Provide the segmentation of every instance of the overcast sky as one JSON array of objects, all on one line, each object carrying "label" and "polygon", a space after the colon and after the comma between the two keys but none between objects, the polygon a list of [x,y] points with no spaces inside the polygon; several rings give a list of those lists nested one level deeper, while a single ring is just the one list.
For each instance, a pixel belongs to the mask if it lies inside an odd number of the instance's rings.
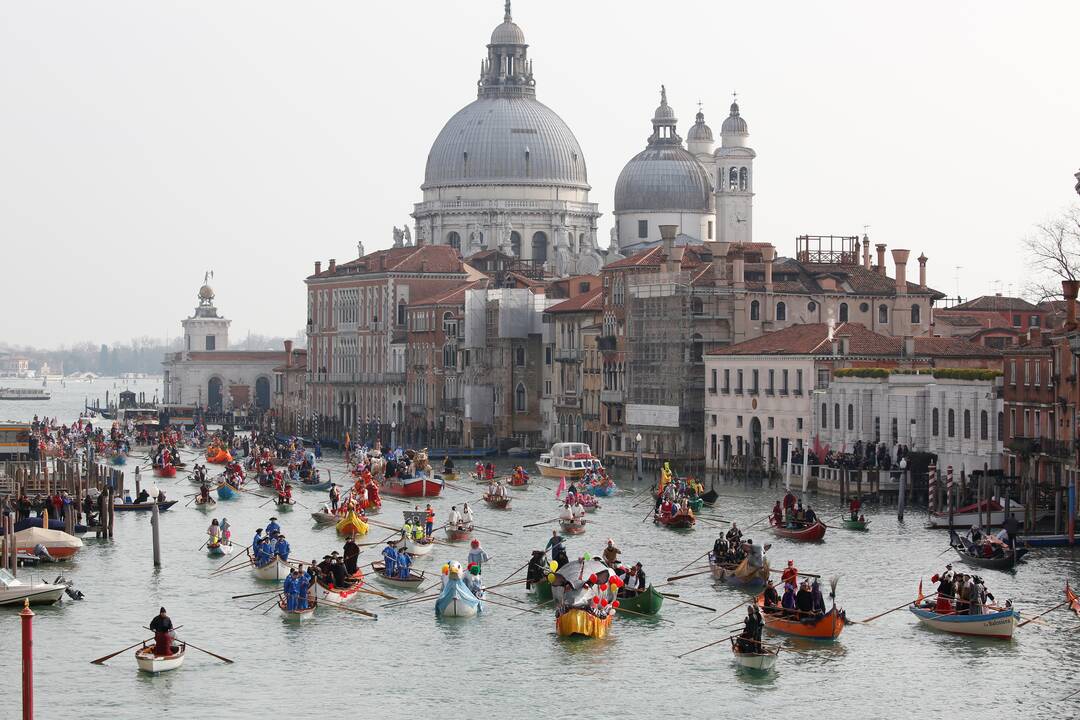
[{"label": "overcast sky", "polygon": [[[489,33],[502,19],[502,0],[347,2],[81,0],[0,3],[0,251],[3,261],[3,341],[51,346],[90,338],[108,342],[142,335],[177,336],[206,269],[214,269],[219,308],[233,320],[233,333],[290,334],[305,324],[303,282],[315,259],[352,259],[359,239],[369,251],[390,245],[392,226],[409,223],[431,143],[448,117],[472,100]],[[539,99],[565,118],[585,152],[603,246],[607,243],[614,183],[624,163],[644,146],[662,82],[685,135],[700,101],[717,132],[736,89],[757,158],[754,236],[791,255],[797,234],[856,234],[867,224],[873,241],[927,253],[930,285],[955,296],[958,265],[963,296],[1021,288],[1025,272],[1020,240],[1039,222],[1077,201],[1071,176],[1080,166],[1080,65],[1077,61],[1078,2],[768,2],[516,0],[513,13],[530,43]]]}]

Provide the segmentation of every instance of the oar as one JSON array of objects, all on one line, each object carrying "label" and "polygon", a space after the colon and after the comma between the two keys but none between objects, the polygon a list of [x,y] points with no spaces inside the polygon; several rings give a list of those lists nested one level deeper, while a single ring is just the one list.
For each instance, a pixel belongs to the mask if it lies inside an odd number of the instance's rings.
[{"label": "oar", "polygon": [[200,651],[206,654],[223,661],[227,664],[233,664],[234,661],[206,650],[198,647],[186,641],[182,641],[187,646]]},{"label": "oar", "polygon": [[490,590],[496,588],[520,584],[528,582],[528,579],[518,579],[520,580],[507,581],[503,581],[499,583],[486,588],[484,590]]},{"label": "oar", "polygon": [[[798,576],[805,577],[820,579],[821,575],[817,574],[805,573],[797,573]],[[783,574],[784,570],[771,568],[770,567],[769,572],[777,574]]]},{"label": "oar", "polygon": [[343,605],[329,601],[324,599],[325,600],[317,601],[317,605],[326,605],[333,608],[362,615],[377,620],[378,618],[377,614],[360,609],[347,607]]},{"label": "oar", "polygon": [[1070,600],[1068,599],[1059,604],[1020,623],[1017,627],[1022,627],[1027,624],[1047,614],[1068,604],[1069,604]]},{"label": "oar", "polygon": [[383,592],[369,589],[365,587],[356,588],[357,592],[374,595],[375,596],[390,600],[397,600],[398,598]]},{"label": "oar", "polygon": [[736,635],[733,635],[726,637],[699,647],[687,652],[677,656],[676,655],[676,659],[680,659],[685,656],[699,651],[723,642],[727,641],[731,639],[731,637],[736,637]]},{"label": "oar", "polygon": [[[537,605],[537,608],[553,603],[555,599],[551,599]],[[529,611],[523,611],[507,617],[508,619],[516,617],[523,614]]]},{"label": "oar", "polygon": [[200,550],[208,544],[210,538],[208,537],[199,547],[196,551]]},{"label": "oar", "polygon": [[[916,601],[913,600],[881,613],[866,619],[857,622],[864,624],[868,623],[883,616],[912,605]],[[924,596],[924,599],[932,597],[938,594],[936,591],[928,595]]]},{"label": "oar", "polygon": [[487,528],[480,526],[474,524],[472,529],[476,529],[496,534],[501,534],[507,536],[511,536],[514,534],[510,532]]},{"label": "oar", "polygon": [[[483,598],[483,602],[489,603],[493,605],[504,607],[515,610],[520,610],[520,608],[507,604],[494,601],[489,599],[485,595],[485,598]],[[520,614],[524,613],[539,614],[538,610],[530,609],[524,609],[526,610],[521,610]]]},{"label": "oar", "polygon": [[102,664],[113,657],[149,641],[153,640],[153,638],[149,638],[149,639],[141,641],[108,655],[91,661],[91,664]]},{"label": "oar", "polygon": [[655,515],[655,510],[650,510],[646,516],[641,520],[642,523],[649,519],[651,517]]},{"label": "oar", "polygon": [[699,560],[705,558],[712,551],[710,550],[701,555],[677,570],[676,572],[681,572],[689,567],[695,563]]},{"label": "oar", "polygon": [[717,609],[706,606],[679,599],[679,597],[671,594],[661,593],[664,597],[672,600],[676,602],[688,605],[712,612],[716,612]]},{"label": "oar", "polygon": [[668,622],[674,624],[672,620],[655,615],[648,615],[634,611],[622,609],[621,607],[616,609],[618,613],[622,614],[623,613],[632,615],[648,619],[651,619],[663,622]]},{"label": "oar", "polygon": [[484,593],[492,595],[521,604],[526,604],[526,601],[521,600],[517,598],[510,597],[500,593],[494,592],[488,589],[484,589]]},{"label": "oar", "polygon": [[715,621],[715,620],[725,616],[730,613],[742,606],[746,605],[752,603],[752,599],[748,604],[748,601],[744,599],[739,601],[736,605],[725,611],[712,620],[709,621],[710,623]]},{"label": "oar", "polygon": [[[275,602],[279,600],[281,594],[269,598],[251,607],[247,610],[255,610],[270,602]],[[280,590],[275,590],[274,593],[280,593]],[[269,610],[265,611],[268,612]]]},{"label": "oar", "polygon": [[523,526],[523,528],[529,528],[554,522],[559,520],[560,518],[556,517],[551,519],[536,523],[528,524]]},{"label": "oar", "polygon": [[279,588],[274,590],[264,591],[260,592],[231,596],[231,599],[237,599],[250,597],[257,596],[274,593],[278,593],[280,592]]},{"label": "oar", "polygon": [[669,583],[673,582],[677,580],[695,576],[706,573],[710,572],[711,568],[703,570],[687,574],[678,575],[666,578],[666,582]]},{"label": "oar", "polygon": [[[214,574],[222,570],[226,567],[236,562],[242,558],[246,559],[250,556],[246,555],[235,555],[229,559],[215,570],[212,574]],[[250,545],[240,549],[245,551],[250,549]]]},{"label": "oar", "polygon": [[769,519],[772,515],[771,514],[762,518],[744,529],[744,531],[747,531],[761,523],[761,522]]}]

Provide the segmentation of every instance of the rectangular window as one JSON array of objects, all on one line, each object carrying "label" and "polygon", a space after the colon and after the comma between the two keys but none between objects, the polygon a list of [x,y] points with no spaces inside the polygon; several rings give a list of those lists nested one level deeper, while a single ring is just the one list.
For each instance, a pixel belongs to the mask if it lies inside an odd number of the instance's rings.
[{"label": "rectangular window", "polygon": [[546,379],[545,384],[545,394],[548,396],[552,395],[551,394],[551,381]]},{"label": "rectangular window", "polygon": [[1037,315],[1031,315],[1030,318],[1030,323],[1029,323],[1031,327],[1040,327],[1041,323],[1041,318]]},{"label": "rectangular window", "polygon": [[1040,384],[1040,373],[1041,361],[1035,360],[1033,364],[1034,368],[1034,374],[1033,383],[1037,388]]},{"label": "rectangular window", "polygon": [[800,418],[796,418],[796,427],[797,431],[802,431],[804,426],[803,417],[798,417]]},{"label": "rectangular window", "polygon": [[752,369],[752,381],[751,392],[754,394],[758,394],[759,390],[759,369]]},{"label": "rectangular window", "polygon": [[789,370],[783,369],[781,373],[781,378],[780,395],[788,395],[788,390]]},{"label": "rectangular window", "polygon": [[743,370],[739,369],[736,374],[736,386],[735,390],[736,394],[743,394]]},{"label": "rectangular window", "polygon": [[1010,410],[1010,426],[1009,431],[1012,436],[1016,437],[1021,434],[1017,432],[1016,417],[1016,412],[1015,408]]},{"label": "rectangular window", "polygon": [[767,429],[771,430],[774,429],[774,417],[768,417],[767,420]]},{"label": "rectangular window", "polygon": [[775,370],[769,368],[768,373],[768,382],[766,390],[767,394],[772,395],[775,391]]},{"label": "rectangular window", "polygon": [[743,426],[743,416],[739,415],[736,418],[736,427],[738,428],[742,428]]},{"label": "rectangular window", "polygon": [[1024,360],[1023,369],[1023,382],[1024,386],[1030,386],[1031,373],[1029,360]]},{"label": "rectangular window", "polygon": [[794,393],[797,395],[802,395],[803,391],[803,370],[799,368],[796,372],[796,381]]},{"label": "rectangular window", "polygon": [[817,371],[817,378],[816,389],[826,389],[829,387],[830,375],[830,370],[827,368],[819,368]]},{"label": "rectangular window", "polygon": [[718,373],[717,369],[710,369],[710,384],[709,391],[712,395],[717,393],[717,385]]},{"label": "rectangular window", "polygon": [[208,351],[212,351],[216,349],[216,336],[212,335],[207,335],[205,338],[205,349]]},{"label": "rectangular window", "polygon": [[1010,384],[1014,386],[1017,384],[1017,361],[1014,359],[1010,361]]},{"label": "rectangular window", "polygon": [[1021,327],[1022,323],[1021,314],[1014,314],[1012,317],[1012,325],[1015,327]]},{"label": "rectangular window", "polygon": [[648,237],[648,220],[638,220],[638,238],[644,239]]},{"label": "rectangular window", "polygon": [[722,393],[730,393],[730,369],[725,368],[723,374],[723,378]]},{"label": "rectangular window", "polygon": [[548,345],[545,349],[545,365],[551,365],[552,363],[553,348]]},{"label": "rectangular window", "polygon": [[717,427],[717,415],[715,414],[711,414],[711,426],[715,427],[716,425]]},{"label": "rectangular window", "polygon": [[1023,437],[1032,437],[1031,428],[1031,415],[1030,410],[1024,410],[1024,420]]},{"label": "rectangular window", "polygon": [[707,236],[709,240],[713,240],[713,231],[714,221],[709,219],[708,223]]}]

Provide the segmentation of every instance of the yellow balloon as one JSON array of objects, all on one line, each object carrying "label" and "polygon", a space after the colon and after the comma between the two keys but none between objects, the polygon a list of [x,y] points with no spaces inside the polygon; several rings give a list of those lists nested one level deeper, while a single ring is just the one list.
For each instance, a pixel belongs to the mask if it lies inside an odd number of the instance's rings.
[{"label": "yellow balloon", "polygon": [[549,567],[552,572],[556,571],[558,568],[558,564],[556,561],[552,560],[553,561],[549,561]]},{"label": "yellow balloon", "polygon": [[554,573],[552,573],[547,576],[549,583],[554,584],[556,577]]}]

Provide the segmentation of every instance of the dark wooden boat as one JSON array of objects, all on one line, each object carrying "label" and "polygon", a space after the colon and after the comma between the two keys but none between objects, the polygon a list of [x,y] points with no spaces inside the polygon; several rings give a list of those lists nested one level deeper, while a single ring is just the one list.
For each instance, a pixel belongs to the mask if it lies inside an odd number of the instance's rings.
[{"label": "dark wooden boat", "polygon": [[1004,570],[1010,570],[1015,568],[1028,552],[1027,548],[1004,549],[1002,555],[987,557],[980,552],[979,546],[967,539],[961,537],[954,531],[950,531],[951,545],[961,560],[967,564],[987,569]]},{"label": "dark wooden boat", "polygon": [[495,509],[508,510],[511,502],[511,497],[500,497],[489,494],[485,494],[483,497],[484,502]]},{"label": "dark wooden boat", "polygon": [[670,529],[691,529],[695,526],[696,520],[692,512],[682,512],[677,515],[658,513],[654,515],[654,524],[661,525]]},{"label": "dark wooden boat", "polygon": [[176,500],[169,500],[162,503],[149,502],[121,504],[117,502],[114,506],[114,511],[146,511],[151,510],[156,504],[161,512],[166,511],[179,501]]}]

